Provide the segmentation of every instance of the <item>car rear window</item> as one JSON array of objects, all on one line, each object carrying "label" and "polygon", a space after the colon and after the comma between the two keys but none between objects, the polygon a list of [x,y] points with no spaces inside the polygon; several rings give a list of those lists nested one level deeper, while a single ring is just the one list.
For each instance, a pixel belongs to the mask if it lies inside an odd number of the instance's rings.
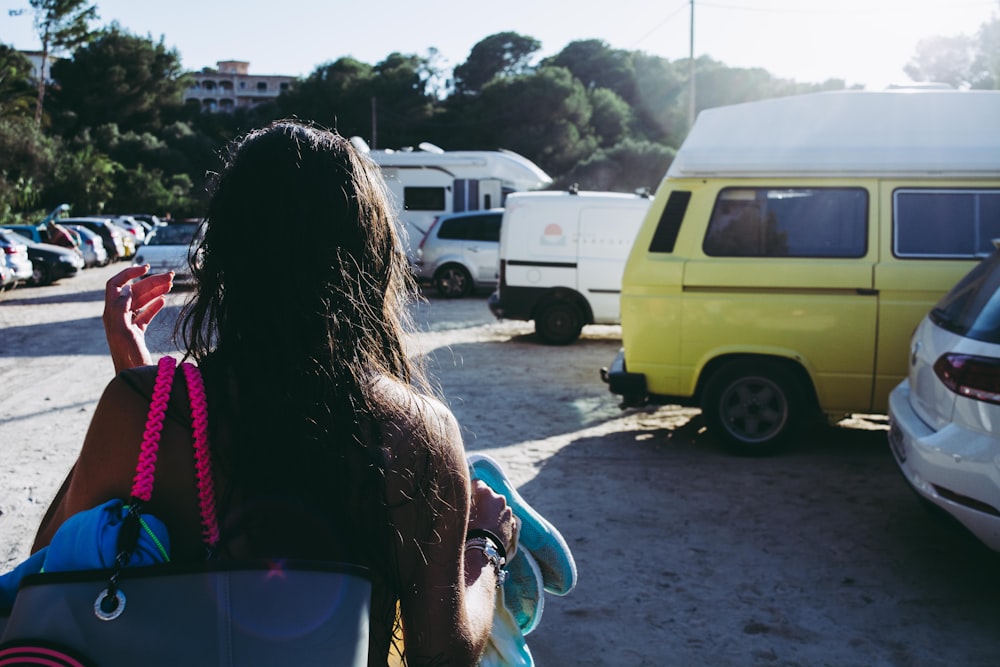
[{"label": "car rear window", "polygon": [[1000,344],[1000,250],[995,250],[992,254],[977,265],[950,290],[931,311],[930,318],[934,323],[943,328],[965,337],[990,343]]},{"label": "car rear window", "polygon": [[156,231],[148,241],[147,245],[189,245],[193,239],[197,230],[197,225],[176,225],[170,225],[157,227]]}]

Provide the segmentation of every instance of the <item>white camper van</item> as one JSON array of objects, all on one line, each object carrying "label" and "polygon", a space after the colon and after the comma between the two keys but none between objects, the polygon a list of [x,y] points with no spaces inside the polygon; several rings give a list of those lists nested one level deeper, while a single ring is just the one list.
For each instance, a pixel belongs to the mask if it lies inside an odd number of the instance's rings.
[{"label": "white camper van", "polygon": [[579,192],[571,191],[517,192],[508,196],[501,225],[499,256],[500,269],[499,284],[489,301],[489,307],[495,316],[502,319],[534,320],[536,333],[543,342],[550,344],[567,344],[576,340],[585,324],[614,324],[619,322],[619,303],[622,275],[627,257],[650,203],[649,197],[614,192]]},{"label": "white camper van", "polygon": [[512,192],[540,189],[552,183],[552,178],[527,158],[510,151],[447,151],[428,143],[419,144],[418,149],[388,150],[369,150],[361,138],[353,137],[351,143],[367,153],[380,168],[394,202],[401,222],[407,256],[413,261],[416,248],[439,215],[467,211],[486,210],[503,206],[506,195]]}]

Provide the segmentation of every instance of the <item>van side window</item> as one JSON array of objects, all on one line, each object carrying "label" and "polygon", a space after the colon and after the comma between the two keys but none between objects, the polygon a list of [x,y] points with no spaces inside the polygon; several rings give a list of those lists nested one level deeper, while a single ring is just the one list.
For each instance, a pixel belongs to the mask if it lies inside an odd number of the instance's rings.
[{"label": "van side window", "polygon": [[442,211],[446,210],[446,193],[444,187],[404,187],[403,208],[409,211]]},{"label": "van side window", "polygon": [[992,239],[1000,237],[1000,190],[897,189],[893,194],[893,251],[895,256],[905,258],[969,258],[985,256],[993,250]]},{"label": "van side window", "polygon": [[672,253],[684,217],[691,197],[691,191],[673,190],[669,196],[649,246],[649,252]]},{"label": "van side window", "polygon": [[706,255],[725,257],[826,257],[859,258],[867,254],[868,194],[865,188],[726,188],[719,192],[702,246]]}]

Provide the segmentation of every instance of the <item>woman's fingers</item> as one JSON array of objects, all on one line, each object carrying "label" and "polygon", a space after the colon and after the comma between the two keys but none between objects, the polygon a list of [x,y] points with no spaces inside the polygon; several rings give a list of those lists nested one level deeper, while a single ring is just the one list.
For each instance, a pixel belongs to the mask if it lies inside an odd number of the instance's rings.
[{"label": "woman's fingers", "polygon": [[135,306],[136,301],[133,290],[133,324],[143,330],[151,322],[164,306],[166,301],[165,297],[160,296],[149,302],[139,310]]},{"label": "woman's fingers", "polygon": [[153,303],[157,299],[168,293],[172,288],[173,271],[162,274],[154,274],[141,281],[132,284],[132,308],[137,311],[145,308]]}]

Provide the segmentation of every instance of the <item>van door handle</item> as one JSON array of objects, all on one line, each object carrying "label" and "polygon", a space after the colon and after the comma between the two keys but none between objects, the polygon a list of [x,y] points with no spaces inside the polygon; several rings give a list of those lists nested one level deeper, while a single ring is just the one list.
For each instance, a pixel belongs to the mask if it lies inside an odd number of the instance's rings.
[{"label": "van door handle", "polygon": [[878,296],[880,291],[876,289],[866,288],[858,288],[856,291],[858,295],[867,296]]}]

